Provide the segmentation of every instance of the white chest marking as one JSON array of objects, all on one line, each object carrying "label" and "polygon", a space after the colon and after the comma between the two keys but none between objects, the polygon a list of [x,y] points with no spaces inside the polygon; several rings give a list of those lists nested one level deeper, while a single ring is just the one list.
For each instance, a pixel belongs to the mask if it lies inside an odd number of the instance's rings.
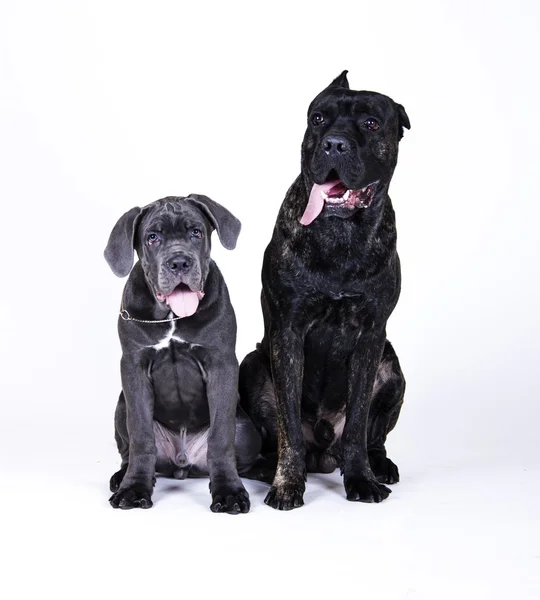
[{"label": "white chest marking", "polygon": [[190,344],[178,336],[175,336],[174,334],[176,326],[176,322],[172,320],[171,325],[169,330],[165,336],[156,344],[152,345],[151,347],[156,350],[166,349],[172,341],[183,343],[188,343],[190,346],[194,344]]}]

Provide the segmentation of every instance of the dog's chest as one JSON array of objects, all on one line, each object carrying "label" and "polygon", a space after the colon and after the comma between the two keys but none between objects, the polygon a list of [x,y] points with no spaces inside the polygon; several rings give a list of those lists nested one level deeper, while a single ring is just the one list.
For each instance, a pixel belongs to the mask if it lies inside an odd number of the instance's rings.
[{"label": "dog's chest", "polygon": [[324,418],[329,421],[338,420],[344,409],[347,395],[347,367],[350,356],[362,335],[374,323],[369,308],[355,298],[344,298],[339,300],[324,301],[319,312],[314,314],[304,341],[304,371],[302,409],[304,416],[308,419]]},{"label": "dog's chest", "polygon": [[321,294],[313,297],[312,301],[308,304],[306,312],[309,320],[308,329],[308,334],[318,332],[319,335],[329,334],[340,337],[345,345],[349,339],[353,345],[361,331],[372,327],[376,307],[366,300],[365,295],[355,295],[344,292],[333,293],[329,291],[325,294]]},{"label": "dog's chest", "polygon": [[176,328],[176,322],[172,322],[165,335],[150,347],[154,352],[151,362],[151,368],[150,373],[154,391],[154,415],[156,419],[173,430],[178,430],[184,426],[189,431],[196,429],[208,423],[209,415],[205,383],[205,371],[198,352],[199,346],[183,339]]}]

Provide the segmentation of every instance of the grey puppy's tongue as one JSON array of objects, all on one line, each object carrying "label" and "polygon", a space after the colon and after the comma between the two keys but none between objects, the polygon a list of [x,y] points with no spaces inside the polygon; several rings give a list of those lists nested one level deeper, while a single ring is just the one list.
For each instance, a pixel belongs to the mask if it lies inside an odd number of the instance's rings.
[{"label": "grey puppy's tongue", "polygon": [[311,190],[307,206],[300,220],[300,223],[305,226],[309,225],[321,212],[325,203],[324,193],[326,196],[339,195],[347,190],[340,180],[335,180],[320,185],[318,184],[314,184]]},{"label": "grey puppy's tongue", "polygon": [[193,292],[187,287],[181,286],[175,288],[171,294],[165,296],[166,301],[169,306],[176,316],[181,318],[193,315],[197,309],[200,301],[204,295],[203,291]]}]

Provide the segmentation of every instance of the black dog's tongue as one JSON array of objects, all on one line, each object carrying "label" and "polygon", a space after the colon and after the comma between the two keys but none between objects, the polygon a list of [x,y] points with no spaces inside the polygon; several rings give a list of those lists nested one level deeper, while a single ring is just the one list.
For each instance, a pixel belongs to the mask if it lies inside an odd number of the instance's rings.
[{"label": "black dog's tongue", "polygon": [[341,180],[337,179],[320,185],[318,184],[314,184],[311,191],[307,206],[300,220],[300,224],[307,226],[320,214],[324,206],[326,196],[327,197],[337,197],[341,196],[348,190]]},{"label": "black dog's tongue", "polygon": [[[337,180],[332,182],[326,183],[320,186],[329,198],[336,197],[340,197],[344,195],[348,189],[345,185],[341,180]],[[325,189],[328,185],[332,186],[328,189]]]},{"label": "black dog's tongue", "polygon": [[300,220],[301,225],[306,226],[313,222],[323,210],[325,203],[334,207],[338,206],[349,210],[369,207],[373,200],[378,181],[371,183],[360,189],[349,189],[340,179],[322,184],[314,184],[311,190],[308,203]]}]

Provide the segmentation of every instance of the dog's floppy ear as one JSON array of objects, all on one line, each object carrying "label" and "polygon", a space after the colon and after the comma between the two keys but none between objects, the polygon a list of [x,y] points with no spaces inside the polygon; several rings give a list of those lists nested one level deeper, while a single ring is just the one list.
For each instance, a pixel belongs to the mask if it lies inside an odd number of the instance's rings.
[{"label": "dog's floppy ear", "polygon": [[134,255],[134,240],[137,227],[144,210],[138,207],[134,207],[127,212],[118,220],[111,233],[104,254],[105,259],[116,276],[121,277],[127,276],[130,272],[133,265]]},{"label": "dog's floppy ear", "polygon": [[241,223],[233,214],[218,203],[203,195],[191,194],[185,199],[192,203],[206,215],[217,232],[221,243],[225,248],[231,250],[235,248],[241,227]]},{"label": "dog's floppy ear", "polygon": [[347,76],[348,70],[344,70],[339,76],[334,79],[327,89],[336,88],[343,88],[350,89],[348,79],[347,81]]},{"label": "dog's floppy ear", "polygon": [[395,103],[397,109],[399,120],[399,128],[400,126],[399,135],[400,140],[403,136],[403,128],[410,129],[411,127],[409,118],[406,112],[404,107],[399,103]]}]

